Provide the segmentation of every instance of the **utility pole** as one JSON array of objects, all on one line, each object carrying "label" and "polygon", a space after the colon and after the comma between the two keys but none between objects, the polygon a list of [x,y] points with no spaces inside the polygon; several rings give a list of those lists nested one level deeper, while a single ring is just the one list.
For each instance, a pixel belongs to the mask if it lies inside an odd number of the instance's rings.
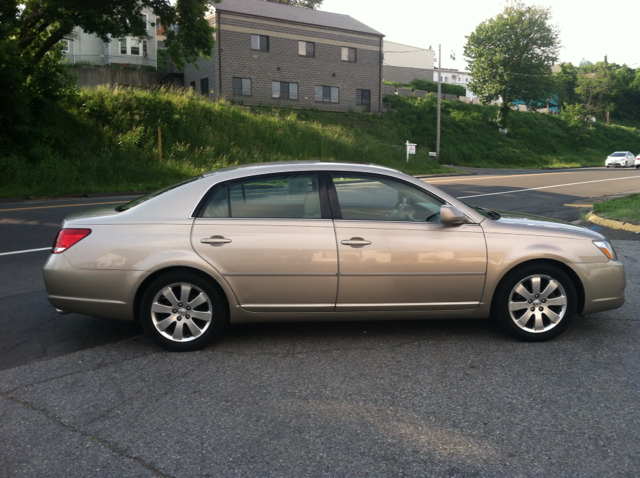
[{"label": "utility pole", "polygon": [[442,80],[441,71],[441,44],[439,44],[438,63],[438,78],[437,101],[437,126],[436,149],[436,156],[439,161],[440,153],[440,146],[441,124],[441,78]]}]

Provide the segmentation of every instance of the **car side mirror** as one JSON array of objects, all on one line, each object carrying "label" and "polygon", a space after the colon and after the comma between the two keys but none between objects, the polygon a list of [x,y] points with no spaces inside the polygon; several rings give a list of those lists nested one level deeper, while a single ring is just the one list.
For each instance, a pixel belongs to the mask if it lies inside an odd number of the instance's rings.
[{"label": "car side mirror", "polygon": [[466,221],[466,216],[459,209],[454,206],[450,205],[442,205],[440,209],[440,220],[443,225],[448,226],[454,226],[464,224]]}]

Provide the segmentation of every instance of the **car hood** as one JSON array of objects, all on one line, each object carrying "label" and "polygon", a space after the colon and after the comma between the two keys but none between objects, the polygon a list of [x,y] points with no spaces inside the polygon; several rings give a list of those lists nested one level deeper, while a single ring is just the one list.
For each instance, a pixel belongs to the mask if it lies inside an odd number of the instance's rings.
[{"label": "car hood", "polygon": [[611,157],[607,157],[607,161],[626,161],[627,158],[625,157],[613,157],[609,156]]},{"label": "car hood", "polygon": [[545,236],[564,237],[582,239],[601,240],[605,239],[601,234],[581,226],[577,226],[571,223],[561,220],[518,212],[497,210],[501,217],[500,219],[493,221],[483,221],[483,226],[485,222],[490,222],[502,229],[501,233],[525,234],[530,235]]}]

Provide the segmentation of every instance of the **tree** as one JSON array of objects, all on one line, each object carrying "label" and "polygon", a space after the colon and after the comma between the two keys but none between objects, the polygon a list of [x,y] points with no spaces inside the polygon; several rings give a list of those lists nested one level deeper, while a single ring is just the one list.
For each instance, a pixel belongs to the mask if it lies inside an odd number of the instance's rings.
[{"label": "tree", "polygon": [[265,0],[275,3],[279,3],[291,5],[304,7],[312,9],[316,9],[316,8],[321,6],[324,0]]},{"label": "tree", "polygon": [[167,31],[166,47],[171,55],[173,62],[180,66],[187,62],[195,61],[198,56],[210,54],[213,44],[213,29],[204,18],[210,2],[206,0],[178,0],[174,2],[170,0],[66,0],[3,0],[5,7],[0,15],[5,14],[6,18],[0,17],[3,21],[8,20],[13,27],[9,38],[16,42],[18,53],[27,59],[30,65],[37,65],[47,53],[77,26],[81,27],[85,32],[96,35],[106,42],[113,38],[118,38],[128,35],[146,37],[146,27],[141,15],[142,7],[150,7],[160,18]]},{"label": "tree", "polygon": [[506,127],[507,116],[514,100],[521,100],[528,104],[535,106],[546,102],[552,92],[551,67],[557,60],[560,46],[558,27],[550,24],[551,14],[550,9],[534,6],[527,6],[519,2],[506,6],[503,12],[477,26],[476,30],[469,35],[464,51],[472,77],[469,87],[481,100],[485,104],[502,98],[498,122],[501,127]]},{"label": "tree", "polygon": [[577,86],[578,70],[572,63],[563,63],[559,65],[559,71],[553,74],[556,86],[557,101],[558,105],[563,105],[567,104],[572,105],[577,103],[581,100],[575,90]]},{"label": "tree", "polygon": [[205,0],[0,0],[0,65],[2,73],[0,77],[0,134],[11,135],[23,123],[33,119],[41,109],[34,106],[33,101],[52,100],[72,90],[75,82],[64,67],[60,41],[77,26],[105,41],[129,35],[142,37],[146,36],[146,28],[141,13],[143,7],[150,7],[160,18],[167,31],[166,47],[170,54],[173,62],[179,66],[196,60],[198,56],[210,54],[214,44],[213,29],[204,18],[210,2]]},{"label": "tree", "polygon": [[580,96],[586,112],[591,115],[598,116],[605,116],[608,125],[610,122],[610,114],[616,107],[616,98],[618,95],[621,84],[621,79],[617,73],[617,69],[616,65],[608,63],[606,57],[605,60],[594,65],[581,66],[577,80],[576,93]]}]

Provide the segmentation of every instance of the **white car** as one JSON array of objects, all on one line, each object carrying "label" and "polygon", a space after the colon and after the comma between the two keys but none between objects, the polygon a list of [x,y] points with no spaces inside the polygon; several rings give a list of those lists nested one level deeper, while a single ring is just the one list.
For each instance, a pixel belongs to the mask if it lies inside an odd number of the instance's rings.
[{"label": "white car", "polygon": [[640,154],[638,154],[635,159],[634,164],[636,168],[636,169],[640,169]]},{"label": "white car", "polygon": [[619,167],[634,166],[634,159],[637,161],[634,157],[633,153],[629,151],[621,151],[613,153],[606,158],[605,165],[607,168],[612,166]]}]

